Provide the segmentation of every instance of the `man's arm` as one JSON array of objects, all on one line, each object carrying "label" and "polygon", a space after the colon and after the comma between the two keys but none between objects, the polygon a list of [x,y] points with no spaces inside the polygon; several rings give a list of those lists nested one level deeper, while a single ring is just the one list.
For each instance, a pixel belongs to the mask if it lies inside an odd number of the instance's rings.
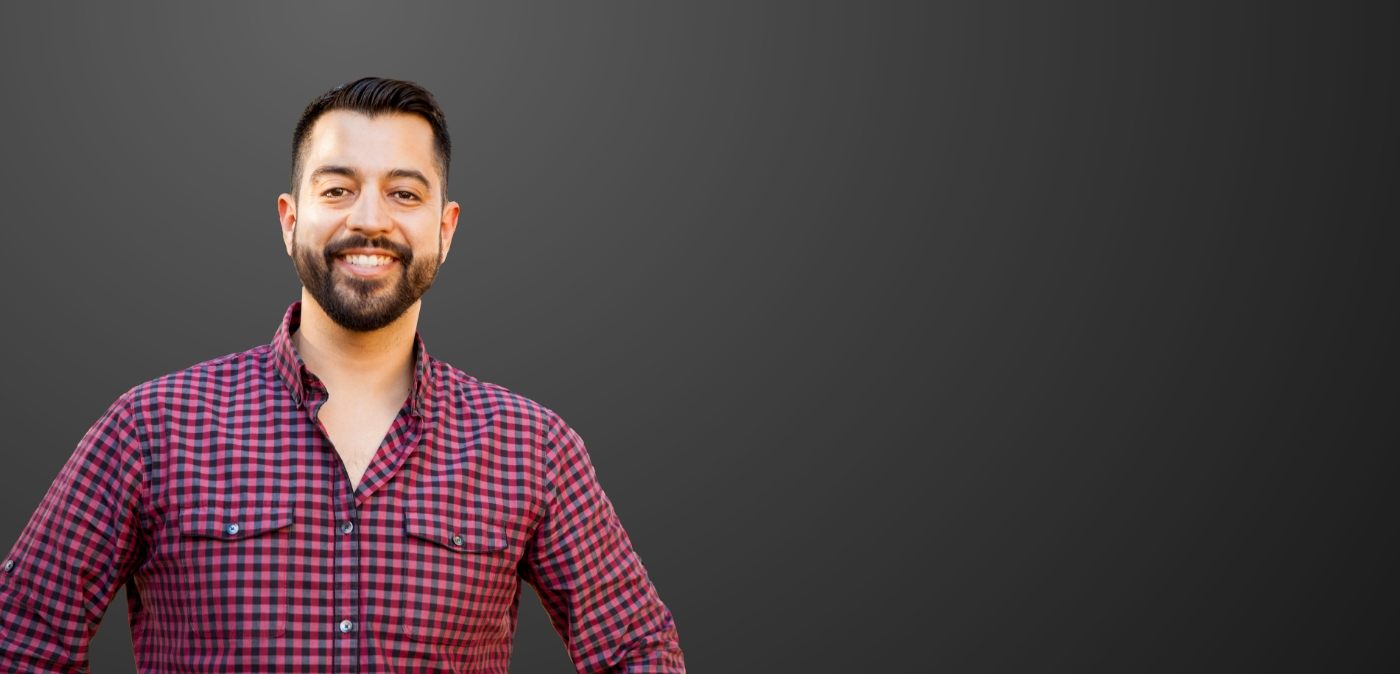
[{"label": "man's arm", "polygon": [[536,589],[553,624],[565,642],[570,656],[580,674],[625,673],[684,673],[685,667],[672,614],[665,608],[600,485],[581,438],[561,421],[547,446],[554,481],[547,515],[526,551],[521,570],[522,577]]},{"label": "man's arm", "polygon": [[8,555],[0,563],[0,671],[54,674],[88,672],[88,646],[116,591],[137,566],[143,553],[140,520],[144,471],[131,391],[115,402],[83,438],[47,492]]}]

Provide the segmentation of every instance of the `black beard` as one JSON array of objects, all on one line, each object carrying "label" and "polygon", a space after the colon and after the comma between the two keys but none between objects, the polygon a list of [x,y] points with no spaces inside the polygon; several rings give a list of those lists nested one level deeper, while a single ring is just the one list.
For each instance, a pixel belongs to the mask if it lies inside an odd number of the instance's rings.
[{"label": "black beard", "polygon": [[[350,236],[329,246],[320,254],[310,248],[297,245],[295,229],[293,235],[293,259],[296,270],[304,286],[329,317],[344,329],[357,332],[368,332],[382,328],[396,320],[426,293],[436,276],[439,256],[415,262],[412,251],[405,246],[386,240],[373,240],[357,235]],[[342,251],[353,248],[379,248],[394,254],[400,266],[400,276],[392,278],[366,279],[355,277],[342,272],[337,275],[334,269],[336,258]],[[377,293],[385,283],[394,284],[389,293]]]}]

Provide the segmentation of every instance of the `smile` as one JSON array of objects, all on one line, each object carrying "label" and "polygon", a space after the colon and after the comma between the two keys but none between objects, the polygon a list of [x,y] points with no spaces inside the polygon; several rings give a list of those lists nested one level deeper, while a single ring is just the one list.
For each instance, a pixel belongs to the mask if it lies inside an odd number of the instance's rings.
[{"label": "smile", "polygon": [[336,257],[338,265],[359,276],[377,276],[389,270],[396,262],[395,258],[381,255],[372,255],[355,254]]},{"label": "smile", "polygon": [[351,264],[357,266],[369,267],[387,265],[394,261],[392,257],[377,255],[346,255],[341,258]]}]

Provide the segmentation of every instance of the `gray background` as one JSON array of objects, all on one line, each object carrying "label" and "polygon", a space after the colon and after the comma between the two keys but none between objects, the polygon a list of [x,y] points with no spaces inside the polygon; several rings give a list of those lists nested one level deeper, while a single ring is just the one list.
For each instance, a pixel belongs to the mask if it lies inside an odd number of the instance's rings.
[{"label": "gray background", "polygon": [[[287,181],[291,127],[311,96],[368,73],[420,81],[444,104],[456,146],[450,194],[464,206],[452,256],[425,302],[421,331],[436,356],[555,408],[585,438],[605,486],[679,627],[690,668],[699,671],[1259,671],[1291,666],[1351,670],[1394,667],[1393,575],[1396,378],[1395,88],[1394,18],[1322,4],[1042,3],[635,3],[487,5],[334,2],[146,8],[55,3],[0,9],[0,208],[5,233],[0,548],[8,548],[86,428],[129,386],[199,361],[266,342],[299,287],[278,235],[274,200]],[[563,648],[527,590],[513,672],[569,672]],[[125,604],[118,596],[93,646],[95,672],[132,672]]]}]

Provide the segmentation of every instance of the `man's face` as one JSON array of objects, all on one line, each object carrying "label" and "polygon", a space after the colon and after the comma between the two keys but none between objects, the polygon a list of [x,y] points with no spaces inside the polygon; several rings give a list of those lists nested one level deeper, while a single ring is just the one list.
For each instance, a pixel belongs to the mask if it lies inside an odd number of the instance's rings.
[{"label": "man's face", "polygon": [[322,115],[313,126],[304,149],[298,195],[281,194],[278,201],[285,246],[308,293],[336,323],[351,331],[372,331],[388,325],[413,306],[430,287],[448,251],[460,208],[454,201],[444,204],[443,184],[434,151],[432,130],[427,121],[415,115],[391,114],[374,117],[338,109]]}]

